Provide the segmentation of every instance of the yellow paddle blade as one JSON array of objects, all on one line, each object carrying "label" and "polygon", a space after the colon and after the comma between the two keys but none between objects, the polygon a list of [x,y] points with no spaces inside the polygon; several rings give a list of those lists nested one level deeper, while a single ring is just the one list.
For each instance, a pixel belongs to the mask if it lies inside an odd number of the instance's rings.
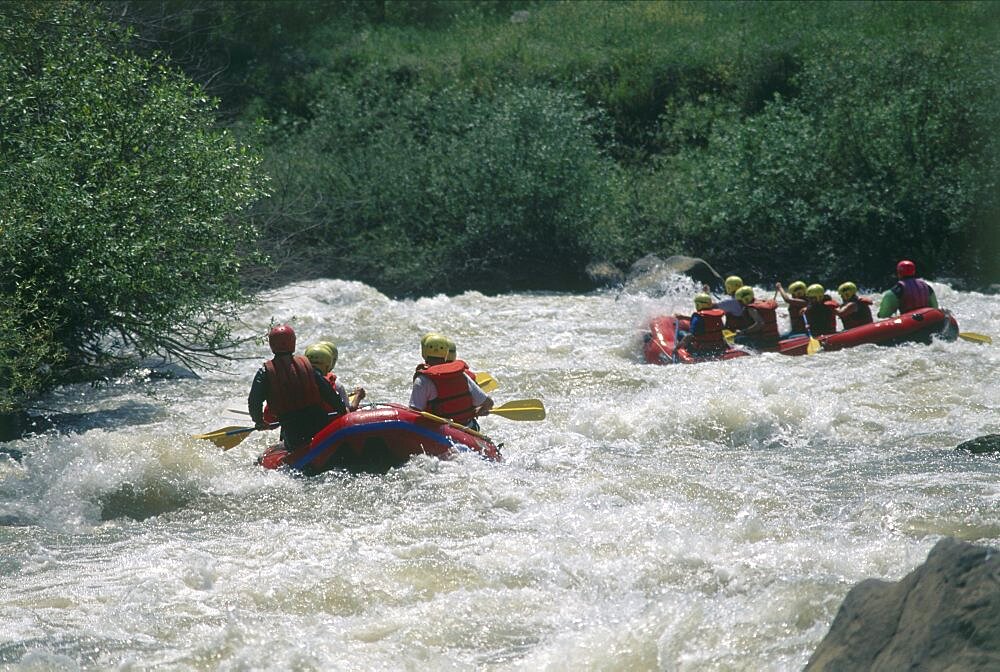
[{"label": "yellow paddle blade", "polygon": [[497,381],[487,372],[478,372],[476,375],[476,382],[483,391],[488,393],[494,391],[498,386]]},{"label": "yellow paddle blade", "polygon": [[817,339],[810,337],[807,347],[806,351],[807,355],[812,355],[818,352],[821,348],[821,343]]},{"label": "yellow paddle blade", "polygon": [[734,340],[736,333],[730,330],[723,330],[723,335],[727,343],[732,344],[734,343]]},{"label": "yellow paddle blade", "polygon": [[527,399],[508,402],[500,406],[490,409],[490,415],[498,415],[505,418],[518,421],[539,421],[545,419],[546,415],[544,407],[540,399]]},{"label": "yellow paddle blade", "polygon": [[964,340],[984,344],[992,344],[992,338],[988,335],[971,332],[961,332],[957,335]]},{"label": "yellow paddle blade", "polygon": [[241,443],[256,428],[250,427],[229,426],[208,433],[195,435],[192,438],[199,439],[205,439],[211,441],[216,445],[227,450]]}]

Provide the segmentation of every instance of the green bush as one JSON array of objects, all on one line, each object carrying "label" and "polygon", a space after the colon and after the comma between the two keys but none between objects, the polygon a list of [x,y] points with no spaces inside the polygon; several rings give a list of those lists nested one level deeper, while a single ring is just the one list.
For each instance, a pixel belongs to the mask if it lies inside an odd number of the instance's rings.
[{"label": "green bush", "polygon": [[[944,40],[924,44],[904,37],[855,40],[846,46],[841,32],[816,42],[818,48],[795,78],[796,98],[774,97],[759,114],[741,115],[732,110],[711,114],[711,123],[696,124],[692,109],[681,109],[663,125],[668,138],[688,133],[703,140],[659,160],[655,174],[638,180],[644,218],[662,223],[654,247],[700,254],[722,267],[763,278],[802,276],[832,283],[849,278],[876,284],[885,280],[899,257],[913,257],[926,275],[953,275],[983,281],[997,278],[998,240],[984,233],[995,229],[1000,155],[997,140],[1000,53],[994,44],[979,43],[977,49]],[[711,112],[711,98],[701,109]]]},{"label": "green bush", "polygon": [[604,122],[571,94],[531,87],[503,87],[483,98],[461,89],[441,89],[428,94],[390,78],[368,80],[364,86],[334,88],[318,107],[316,118],[307,131],[276,150],[268,163],[285,187],[259,216],[273,223],[268,238],[290,237],[298,248],[293,264],[324,274],[362,279],[381,289],[399,294],[576,286],[580,283],[588,260],[621,251],[615,228],[623,207],[622,180],[613,162],[599,150],[594,137]]},{"label": "green bush", "polygon": [[32,3],[6,5],[0,15],[0,87],[5,97],[0,110],[0,263],[6,271],[0,278],[4,328],[0,332],[0,369],[5,375],[0,411],[53,384],[132,354],[164,353],[190,363],[228,343],[228,321],[246,298],[239,286],[238,274],[257,237],[249,221],[230,217],[262,196],[257,157],[214,126],[213,106],[193,84],[162,65],[139,58],[125,50],[125,37],[101,21],[92,8],[80,3]]}]

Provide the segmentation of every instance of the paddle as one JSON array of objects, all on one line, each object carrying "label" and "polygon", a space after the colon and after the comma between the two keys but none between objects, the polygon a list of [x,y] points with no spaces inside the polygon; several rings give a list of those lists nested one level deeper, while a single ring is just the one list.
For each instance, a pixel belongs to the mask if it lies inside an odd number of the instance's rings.
[{"label": "paddle", "polygon": [[807,335],[809,340],[806,351],[806,355],[813,355],[821,349],[821,343],[812,336],[807,316],[804,309],[801,314]]},{"label": "paddle", "polygon": [[498,415],[505,418],[518,421],[539,421],[545,419],[546,415],[544,407],[540,399],[527,399],[508,402],[500,406],[490,409],[489,415]]},{"label": "paddle", "polygon": [[[208,433],[195,435],[191,438],[200,439],[205,439],[211,441],[216,445],[222,448],[224,451],[234,447],[246,439],[251,432],[255,431],[255,427],[228,426]],[[279,427],[278,423],[274,423],[267,428],[270,429]]]},{"label": "paddle", "polygon": [[497,381],[487,372],[478,372],[476,374],[475,381],[483,391],[488,393],[494,391],[498,386]]},{"label": "paddle", "polygon": [[968,341],[983,344],[992,344],[992,338],[988,335],[971,332],[959,332],[958,337]]},{"label": "paddle", "polygon": [[734,340],[736,333],[730,330],[723,330],[723,335],[727,343],[731,345],[734,344]]},{"label": "paddle", "polygon": [[[256,428],[249,427],[230,426],[204,434],[194,435],[193,438],[210,440],[225,451],[234,447],[247,438]],[[249,412],[237,409],[227,409],[228,411],[240,414],[249,415]],[[269,425],[266,429],[273,429],[279,427],[281,424],[276,422]],[[350,397],[350,402],[354,403],[356,394]],[[336,414],[330,413],[331,416]]]},{"label": "paddle", "polygon": [[438,416],[426,411],[419,411],[420,415],[425,418],[432,421],[448,425],[454,428],[459,429],[478,437],[486,440],[490,440],[487,436],[471,428],[443,417]]}]

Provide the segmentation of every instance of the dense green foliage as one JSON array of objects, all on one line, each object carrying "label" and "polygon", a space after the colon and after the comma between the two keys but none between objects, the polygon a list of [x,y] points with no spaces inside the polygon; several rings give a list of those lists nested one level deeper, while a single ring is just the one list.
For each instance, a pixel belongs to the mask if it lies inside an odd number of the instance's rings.
[{"label": "dense green foliage", "polygon": [[[316,69],[302,78],[315,97],[305,114],[266,94],[251,108],[276,124],[265,155],[285,200],[265,205],[259,214],[269,247],[289,262],[278,267],[280,279],[330,273],[365,280],[391,292],[412,293],[478,288],[579,286],[585,261],[610,261],[623,267],[648,252],[694,254],[758,282],[800,275],[832,284],[846,278],[877,285],[887,280],[898,257],[914,257],[924,274],[984,283],[1000,281],[997,125],[1000,85],[1000,5],[993,3],[840,3],[610,2],[458,3],[385,2],[385,17],[344,16],[311,32]],[[526,115],[529,102],[554,122],[531,129],[510,115]]]},{"label": "dense green foliage", "polygon": [[502,87],[489,96],[476,96],[465,90],[440,89],[433,96],[382,82],[364,90],[342,86],[327,92],[316,106],[317,115],[306,131],[273,148],[277,159],[270,166],[282,189],[261,213],[274,222],[270,233],[290,242],[288,262],[322,274],[357,278],[402,294],[421,288],[450,292],[471,288],[489,291],[580,283],[585,263],[605,248],[621,212],[623,182],[615,165],[601,153],[592,134],[601,122],[572,94],[532,87]]},{"label": "dense green foliage", "polygon": [[72,3],[10,3],[0,13],[0,168],[0,264],[5,269],[0,281],[0,412],[52,385],[78,375],[86,376],[119,357],[157,352],[191,362],[226,345],[229,337],[228,322],[245,297],[238,281],[241,262],[257,237],[247,218],[231,218],[262,195],[257,158],[227,134],[216,130],[212,104],[187,80],[161,65],[130,54],[125,48],[125,39],[84,5]]}]

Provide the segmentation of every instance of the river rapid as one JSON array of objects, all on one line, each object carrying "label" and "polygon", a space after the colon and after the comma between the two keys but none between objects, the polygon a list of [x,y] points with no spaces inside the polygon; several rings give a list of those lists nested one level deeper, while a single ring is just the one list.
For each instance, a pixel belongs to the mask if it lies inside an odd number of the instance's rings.
[{"label": "river rapid", "polygon": [[[504,463],[490,463],[467,453],[450,462],[420,457],[384,475],[329,473],[306,479],[253,466],[276,432],[258,432],[228,452],[190,435],[248,421],[226,409],[243,409],[252,375],[268,353],[264,342],[245,346],[242,358],[196,379],[154,380],[137,373],[99,388],[72,386],[59,389],[38,405],[63,412],[60,429],[0,446],[23,453],[22,460],[0,459],[0,670],[799,670],[826,633],[848,588],[869,576],[895,581],[919,565],[942,535],[1000,547],[1000,460],[955,452],[957,443],[1000,430],[1000,347],[958,342],[883,348],[867,346],[809,357],[762,356],[688,366],[653,366],[641,361],[641,326],[650,316],[689,308],[695,284],[678,275],[588,294],[465,295],[396,301],[358,283],[330,280],[295,284],[265,296],[240,333],[264,335],[271,318],[293,324],[303,346],[327,338],[339,344],[338,374],[348,387],[363,385],[371,401],[406,402],[421,335],[433,330],[453,336],[461,359],[497,378],[496,403],[523,398],[543,398],[549,416],[541,423],[485,417],[482,430],[503,444]],[[1000,298],[935,285],[942,306],[954,311],[962,330],[1000,336]]]}]

